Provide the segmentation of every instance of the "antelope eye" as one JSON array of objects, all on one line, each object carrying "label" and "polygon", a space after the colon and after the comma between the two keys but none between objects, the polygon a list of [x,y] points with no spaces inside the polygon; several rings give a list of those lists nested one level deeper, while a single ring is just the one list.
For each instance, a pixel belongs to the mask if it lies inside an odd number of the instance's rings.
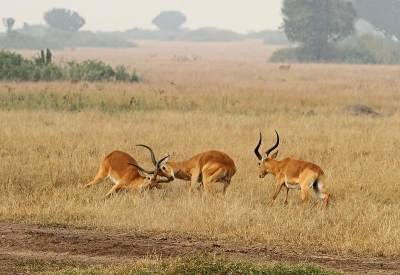
[{"label": "antelope eye", "polygon": [[261,162],[259,162],[258,165],[261,166]]},{"label": "antelope eye", "polygon": [[162,170],[165,171],[166,171],[166,167],[164,166],[162,166]]},{"label": "antelope eye", "polygon": [[149,176],[147,176],[147,180],[150,181],[151,179],[151,177]]}]

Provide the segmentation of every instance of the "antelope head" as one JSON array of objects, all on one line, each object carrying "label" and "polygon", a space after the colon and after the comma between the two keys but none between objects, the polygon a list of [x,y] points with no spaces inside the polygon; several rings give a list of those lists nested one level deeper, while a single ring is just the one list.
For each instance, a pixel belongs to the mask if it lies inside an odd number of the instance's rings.
[{"label": "antelope head", "polygon": [[[170,166],[165,163],[168,161],[168,156],[166,157],[164,157],[162,163],[159,164],[158,172],[159,176],[165,177],[169,180],[164,182],[167,182],[172,181],[175,179],[175,175],[173,170]],[[141,146],[146,148],[150,151],[153,164],[156,165],[157,163],[155,155],[153,151],[149,146],[142,144],[138,144],[135,146]]]},{"label": "antelope head", "polygon": [[279,136],[276,130],[275,130],[277,138],[276,144],[267,150],[263,156],[259,153],[259,148],[261,144],[262,138],[261,131],[259,141],[254,151],[255,154],[259,160],[259,164],[260,168],[259,175],[260,178],[264,178],[268,173],[271,173],[272,169],[276,166],[272,164],[272,160],[276,158],[278,153],[278,151],[277,151],[273,154],[270,157],[269,155],[272,151],[278,147],[279,143]]},{"label": "antelope head", "polygon": [[159,188],[159,183],[168,182],[170,181],[168,180],[163,180],[157,179],[158,171],[160,164],[164,162],[169,156],[170,155],[166,155],[165,157],[156,162],[155,169],[154,171],[148,171],[137,165],[132,163],[127,163],[137,168],[139,173],[143,178],[143,182],[140,185],[140,190],[149,190],[155,187]]}]

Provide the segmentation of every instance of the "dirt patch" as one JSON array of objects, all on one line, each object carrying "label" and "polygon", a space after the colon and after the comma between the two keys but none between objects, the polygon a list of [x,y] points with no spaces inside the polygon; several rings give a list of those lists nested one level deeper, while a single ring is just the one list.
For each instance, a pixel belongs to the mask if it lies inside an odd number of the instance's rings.
[{"label": "dirt patch", "polygon": [[350,105],[346,107],[341,110],[341,114],[349,115],[364,116],[378,117],[381,115],[372,109],[364,105],[358,104],[354,104],[356,105]]},{"label": "dirt patch", "polygon": [[[0,274],[26,274],[26,264],[22,267],[17,263],[23,260],[28,261],[38,259],[49,262],[54,260],[63,261],[71,261],[81,263],[99,263],[103,264],[132,263],[152,255],[164,258],[178,256],[187,253],[209,253],[223,255],[235,259],[263,262],[272,260],[286,262],[290,264],[310,263],[322,266],[326,268],[353,274],[400,274],[400,259],[378,258],[372,258],[326,254],[322,252],[312,253],[295,249],[285,249],[277,247],[269,247],[261,245],[242,245],[225,243],[209,240],[198,240],[190,238],[176,237],[161,234],[147,235],[132,234],[113,231],[88,230],[69,227],[41,227],[33,225],[23,225],[14,223],[2,222],[0,226]],[[35,261],[31,261],[34,266]]]}]

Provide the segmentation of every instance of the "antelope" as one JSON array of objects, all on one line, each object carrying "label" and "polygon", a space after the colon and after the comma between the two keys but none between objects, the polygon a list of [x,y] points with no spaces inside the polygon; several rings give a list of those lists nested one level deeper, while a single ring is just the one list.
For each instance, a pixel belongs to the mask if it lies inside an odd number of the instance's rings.
[{"label": "antelope", "polygon": [[[114,185],[105,196],[108,198],[115,192],[117,192],[122,189],[128,189],[142,191],[151,189],[155,187],[159,188],[159,183],[164,182],[168,182],[175,179],[171,168],[168,174],[165,163],[169,156],[168,155],[156,162],[154,171],[148,171],[139,166],[137,161],[129,154],[121,151],[114,151],[104,157],[101,162],[99,171],[95,177],[85,183],[85,189],[94,184],[100,183],[108,178],[110,178]],[[161,175],[162,174],[168,178],[167,180],[163,180],[157,179],[157,175]],[[159,173],[159,171],[163,171],[163,173]]]},{"label": "antelope", "polygon": [[280,65],[279,68],[281,70],[288,71],[290,68],[290,63],[287,65]]},{"label": "antelope", "polygon": [[[189,193],[192,193],[194,186],[198,183],[203,184],[205,189],[206,194],[212,195],[212,190],[211,185],[216,182],[220,182],[224,184],[223,189],[223,194],[226,194],[226,190],[230,183],[232,178],[237,170],[233,160],[225,153],[215,150],[211,150],[196,155],[187,160],[179,162],[175,162],[167,161],[166,164],[173,169],[176,178],[181,180],[190,181]],[[156,159],[154,153],[150,149],[153,163],[155,163]],[[146,145],[137,145],[141,147]]]},{"label": "antelope", "polygon": [[262,140],[261,131],[258,144],[254,150],[255,154],[260,161],[259,164],[260,168],[259,175],[260,178],[264,178],[269,173],[275,176],[276,180],[275,188],[270,205],[274,205],[273,204],[282,187],[285,186],[287,189],[285,203],[287,203],[287,198],[289,189],[301,189],[302,205],[304,210],[308,197],[308,189],[313,188],[316,195],[324,201],[324,207],[327,207],[330,195],[324,188],[324,184],[325,176],[323,170],[317,165],[308,161],[291,158],[287,158],[280,161],[275,160],[278,154],[278,150],[270,156],[268,155],[279,146],[279,136],[277,130],[276,132],[277,139],[276,144],[267,150],[263,156],[259,153],[259,149]]}]

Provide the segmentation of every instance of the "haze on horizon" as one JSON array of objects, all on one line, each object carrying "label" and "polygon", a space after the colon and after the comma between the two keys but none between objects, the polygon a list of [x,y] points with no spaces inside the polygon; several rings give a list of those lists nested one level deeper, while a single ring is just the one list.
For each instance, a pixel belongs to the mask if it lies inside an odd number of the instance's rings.
[{"label": "haze on horizon", "polygon": [[[55,0],[37,0],[33,1],[21,0],[1,0],[0,5],[0,18],[12,17],[16,20],[13,29],[20,29],[25,22],[30,25],[39,24],[45,25],[43,13],[54,8],[62,8],[71,10],[76,12],[85,19],[86,23],[80,30],[101,31],[123,31],[134,28],[151,29],[157,29],[155,25],[151,24],[152,19],[162,11],[175,10],[182,12],[188,18],[183,26],[192,30],[204,27],[214,27],[231,30],[243,34],[253,31],[270,30],[276,30],[282,22],[281,10],[282,0],[140,0]],[[5,32],[5,28],[0,28],[0,32]]]}]

